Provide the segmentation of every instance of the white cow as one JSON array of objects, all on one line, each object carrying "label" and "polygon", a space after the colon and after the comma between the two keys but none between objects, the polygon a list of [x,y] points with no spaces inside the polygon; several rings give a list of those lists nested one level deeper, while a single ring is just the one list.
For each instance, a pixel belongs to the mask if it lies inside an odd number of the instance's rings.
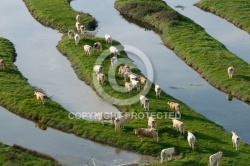
[{"label": "white cow", "polygon": [[176,119],[172,119],[173,123],[173,128],[176,128],[178,132],[179,131],[181,134],[184,134],[184,123]]},{"label": "white cow", "polygon": [[111,59],[111,65],[113,69],[116,65],[118,60],[117,56],[113,56]]},{"label": "white cow", "polygon": [[172,159],[173,155],[175,152],[175,148],[173,147],[169,148],[167,148],[162,150],[161,153],[161,163],[163,163],[163,162],[167,157],[168,161]]},{"label": "white cow", "polygon": [[209,157],[209,166],[213,166],[217,161],[217,166],[219,166],[219,161],[221,158],[223,153],[224,152],[220,151],[214,154]]},{"label": "white cow", "polygon": [[90,57],[92,54],[92,47],[89,45],[84,45],[83,47],[85,54],[89,55]]},{"label": "white cow", "polygon": [[232,79],[234,72],[234,68],[235,67],[232,66],[228,67],[228,75],[230,79]]},{"label": "white cow", "polygon": [[128,93],[129,91],[129,95],[130,94],[133,88],[132,83],[130,82],[125,82],[125,88]]},{"label": "white cow", "polygon": [[103,85],[103,84],[105,80],[105,74],[101,73],[98,73],[97,75],[97,79],[100,84]]},{"label": "white cow", "polygon": [[109,34],[105,34],[105,38],[106,44],[112,45],[112,38]]},{"label": "white cow", "polygon": [[80,38],[79,34],[75,33],[74,39],[75,41],[75,43],[77,46],[80,40]]},{"label": "white cow", "polygon": [[160,98],[161,89],[159,85],[157,84],[155,84],[155,86],[156,98]]},{"label": "white cow", "polygon": [[97,76],[99,73],[103,73],[103,69],[102,65],[95,65],[93,68],[93,70]]},{"label": "white cow", "polygon": [[109,52],[115,56],[120,55],[119,50],[114,46],[110,46],[109,50],[111,51]]},{"label": "white cow", "polygon": [[235,131],[232,131],[232,139],[233,147],[235,147],[237,151],[238,149],[239,151],[240,144],[240,140],[241,140],[239,136],[237,135]]},{"label": "white cow", "polygon": [[196,138],[191,131],[188,131],[188,134],[187,139],[190,147],[194,150],[194,145],[196,141]]},{"label": "white cow", "polygon": [[115,124],[115,131],[120,130],[122,128],[124,128],[124,124],[127,122],[128,118],[129,117],[122,116],[121,117],[117,117],[114,122]]},{"label": "white cow", "polygon": [[148,128],[155,128],[156,130],[156,120],[151,116],[149,116],[148,121]]},{"label": "white cow", "polygon": [[147,99],[144,95],[140,95],[139,97],[141,105],[142,106],[144,106],[144,110],[148,110],[149,112],[149,99]]}]

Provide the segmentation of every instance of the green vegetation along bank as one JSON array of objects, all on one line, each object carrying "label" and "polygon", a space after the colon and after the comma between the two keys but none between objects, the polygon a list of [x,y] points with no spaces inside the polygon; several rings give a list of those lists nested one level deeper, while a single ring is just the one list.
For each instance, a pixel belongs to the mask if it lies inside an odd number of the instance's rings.
[{"label": "green vegetation along bank", "polygon": [[29,150],[20,146],[16,145],[11,146],[5,145],[0,142],[0,165],[3,166],[60,166],[60,164],[51,157],[45,154],[42,154],[35,151]]},{"label": "green vegetation along bank", "polygon": [[[171,161],[171,165],[204,165],[208,163],[208,157],[219,150],[224,152],[221,163],[225,165],[243,165],[250,162],[248,156],[250,148],[246,143],[241,143],[241,150],[237,153],[231,144],[231,136],[222,128],[191,109],[183,103],[163,92],[160,99],[155,99],[155,94],[153,86],[146,95],[151,101],[150,112],[155,113],[167,113],[171,112],[169,108],[166,104],[166,101],[173,100],[181,103],[182,120],[186,126],[186,130],[192,130],[197,138],[196,150],[192,151],[187,144],[186,135],[182,136],[173,129],[171,120],[167,117],[157,119],[157,124],[159,132],[159,142],[156,142],[151,139],[147,138],[141,143],[138,137],[134,135],[133,129],[140,127],[147,127],[147,118],[132,119],[126,124],[124,130],[114,133],[114,125],[106,123],[104,128],[100,122],[92,122],[75,118],[71,120],[68,118],[68,114],[64,109],[57,105],[51,100],[47,103],[44,108],[37,104],[35,108],[41,108],[29,114],[38,116],[41,121],[48,125],[64,131],[73,133],[81,137],[89,139],[136,152],[143,154],[149,154],[155,156],[159,156],[161,149],[172,146],[176,148],[175,160]],[[85,81],[93,88],[97,91],[93,85],[93,67],[100,54],[96,52],[90,57],[83,53],[82,44],[88,44],[93,45],[94,42],[98,41],[102,43],[104,50],[108,48],[103,38],[95,38],[81,39],[79,44],[75,45],[74,40],[70,40],[65,34],[57,47],[70,61],[75,71],[80,79]],[[36,0],[26,0],[25,2],[30,11],[36,11],[31,14],[39,20],[43,20],[53,27],[53,24],[65,24],[64,28],[59,31],[66,32],[70,27],[74,27],[76,12],[72,12],[72,15],[66,14],[55,22],[53,18],[57,18],[56,14],[62,14],[61,8],[53,8],[51,7],[63,4],[68,5],[65,0],[59,0],[53,1],[45,0],[38,4]],[[121,112],[133,112],[145,115],[146,113],[137,101],[135,104],[123,106],[117,106]],[[110,85],[112,82],[106,81],[103,86],[103,91],[114,97],[123,99],[130,95],[113,90]],[[108,72],[110,62],[109,59],[104,59],[104,74]],[[115,78],[119,85],[123,85],[123,79],[114,74],[110,76]],[[64,18],[65,16],[72,18],[74,23],[65,23]],[[45,13],[38,17],[35,13]],[[88,22],[81,21],[82,24],[87,25]],[[123,51],[121,57],[127,57]],[[140,74],[140,71],[133,69],[136,73]],[[133,92],[133,96],[139,92]],[[36,104],[34,97],[32,101]],[[159,165],[159,163],[155,163],[152,165]],[[5,98],[10,98],[14,96],[9,96]],[[45,7],[44,4],[50,4]],[[50,20],[46,19],[51,16]],[[47,10],[51,12],[46,13]],[[114,45],[119,43],[117,41]]]},{"label": "green vegetation along bank", "polygon": [[[149,25],[154,28],[154,30],[160,33],[162,39],[165,45],[172,49],[175,53],[194,69],[213,86],[229,94],[229,93],[245,102],[250,102],[250,65],[227,50],[224,45],[223,45],[206,33],[204,29],[189,19],[178,13],[169,7],[166,3],[161,0],[121,0],[117,0],[115,4],[116,9],[123,15],[137,21],[146,26]],[[233,79],[229,79],[227,73],[227,68],[233,65],[236,71]]]},{"label": "green vegetation along bank", "polygon": [[227,20],[235,25],[240,28],[250,33],[250,1],[248,0],[202,0],[196,4],[195,5],[200,8],[206,11],[208,11],[221,17]]}]

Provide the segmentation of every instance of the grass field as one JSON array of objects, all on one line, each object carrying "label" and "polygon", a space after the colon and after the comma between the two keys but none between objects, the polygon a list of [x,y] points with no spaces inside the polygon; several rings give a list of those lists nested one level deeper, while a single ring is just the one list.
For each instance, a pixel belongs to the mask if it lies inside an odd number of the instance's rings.
[{"label": "grass field", "polygon": [[[139,138],[134,135],[133,129],[140,127],[147,127],[146,113],[138,102],[131,105],[121,106],[117,106],[121,112],[140,113],[145,116],[139,119],[132,119],[126,124],[124,130],[114,133],[114,125],[109,123],[104,126],[99,122],[92,122],[77,118],[69,119],[67,111],[58,104],[49,99],[44,108],[38,104],[33,94],[34,90],[22,76],[13,63],[15,56],[15,51],[12,44],[4,39],[0,39],[0,51],[1,57],[7,61],[7,69],[0,72],[0,79],[2,87],[0,93],[0,102],[3,106],[21,116],[42,122],[48,126],[67,132],[72,133],[80,137],[104,143],[113,146],[144,154],[148,154],[154,156],[159,156],[161,149],[169,147],[175,147],[176,151],[175,160],[171,161],[171,165],[204,165],[208,163],[208,157],[219,150],[224,152],[221,163],[224,165],[243,165],[250,162],[249,156],[250,148],[246,143],[241,143],[241,150],[237,153],[231,144],[231,136],[222,128],[196,112],[180,101],[163,92],[160,99],[155,99],[155,94],[153,86],[146,95],[150,100],[150,112],[155,113],[167,113],[171,112],[165,101],[172,100],[179,102],[181,105],[182,120],[185,124],[186,130],[192,130],[197,138],[197,143],[194,152],[189,147],[186,138],[187,134],[181,135],[173,129],[171,120],[167,117],[157,119],[157,128],[159,132],[159,142],[156,142],[152,139],[146,138],[142,144]],[[109,48],[102,38],[80,40],[79,45],[75,45],[74,40],[70,40],[65,34],[59,42],[57,48],[63,55],[67,57],[78,76],[79,79],[83,80],[87,83],[95,90],[97,90],[93,83],[93,67],[97,58],[99,57],[100,53],[95,53],[90,57],[83,54],[82,44],[88,44],[92,45],[94,42],[99,41],[103,44],[103,49]],[[65,13],[60,10],[63,9],[72,10],[68,5],[66,0],[57,0],[53,1],[45,0],[39,3],[35,0],[26,0],[25,2],[30,11],[36,11],[31,14],[40,21],[55,28],[54,24],[66,26],[57,26],[65,28],[59,29],[62,32],[66,32],[68,28],[72,26],[73,22],[65,22],[62,15],[60,18],[55,15]],[[103,91],[114,97],[122,99],[129,97],[129,94],[118,92],[110,88],[110,82],[106,81],[103,86]],[[110,64],[109,59],[104,59],[104,73],[106,74]],[[119,85],[123,85],[123,79],[113,74]],[[69,12],[73,14],[70,16],[75,23],[76,12]],[[87,25],[92,19],[82,21],[82,24]],[[52,6],[58,6],[62,4],[68,7],[55,8]],[[123,51],[121,57],[127,57]],[[151,165],[160,165],[158,162]],[[140,71],[134,70],[139,75]],[[52,21],[58,18],[56,23]],[[134,91],[132,95],[138,94]],[[53,13],[51,15],[45,13]],[[118,45],[118,42],[113,43]]]},{"label": "grass field", "polygon": [[196,4],[195,5],[200,8],[207,11],[211,12],[223,18],[224,18],[238,27],[250,33],[250,18],[249,20],[250,14],[250,5],[249,0],[202,0]]}]

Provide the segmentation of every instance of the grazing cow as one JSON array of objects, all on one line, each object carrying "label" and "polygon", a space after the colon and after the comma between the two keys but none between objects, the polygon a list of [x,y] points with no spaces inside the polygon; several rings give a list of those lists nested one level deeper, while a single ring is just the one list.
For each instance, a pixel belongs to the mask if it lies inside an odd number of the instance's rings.
[{"label": "grazing cow", "polygon": [[112,46],[110,46],[109,50],[111,51],[109,52],[115,56],[120,55],[119,51],[116,47]]},{"label": "grazing cow", "polygon": [[77,14],[76,19],[77,22],[80,22],[80,16],[81,15]]},{"label": "grazing cow", "polygon": [[235,67],[232,66],[228,67],[228,75],[230,79],[232,79],[234,72],[234,68]]},{"label": "grazing cow", "polygon": [[169,148],[167,148],[162,150],[161,153],[161,163],[163,163],[163,162],[167,157],[167,161],[172,160],[172,157],[175,152],[175,148],[173,147]]},{"label": "grazing cow", "polygon": [[113,124],[116,118],[117,118],[117,114],[116,113],[108,112],[110,113],[106,112],[96,112],[95,115],[101,122],[102,120],[103,126],[104,124],[104,120],[112,120]]},{"label": "grazing cow", "polygon": [[176,119],[172,119],[173,123],[173,128],[176,128],[177,130],[178,131],[182,134],[184,134],[184,127],[185,127],[183,122],[180,121]]},{"label": "grazing cow", "polygon": [[85,27],[84,25],[80,25],[80,29],[79,27],[80,30],[80,34],[84,35]]},{"label": "grazing cow", "polygon": [[95,42],[93,45],[93,51],[96,51],[94,50],[99,51],[101,52],[102,50],[102,44],[99,42]]},{"label": "grazing cow", "polygon": [[97,75],[97,79],[100,84],[103,85],[105,78],[105,74],[101,73],[98,73]]},{"label": "grazing cow", "polygon": [[145,77],[141,76],[139,78],[141,87],[144,87],[146,83],[147,79]]},{"label": "grazing cow", "polygon": [[156,120],[151,116],[149,116],[148,121],[148,128],[155,128],[156,130]]},{"label": "grazing cow", "polygon": [[122,116],[121,117],[117,117],[114,122],[115,124],[115,131],[120,130],[122,128],[124,128],[124,124],[127,122],[128,118],[129,117]]},{"label": "grazing cow", "polygon": [[127,92],[128,90],[129,94],[130,94],[132,90],[133,89],[132,84],[131,82],[125,82],[125,88]]},{"label": "grazing cow", "polygon": [[140,89],[140,84],[138,80],[131,80],[132,88],[132,89],[136,88],[138,92]]},{"label": "grazing cow", "polygon": [[160,98],[161,89],[159,85],[157,84],[155,84],[155,86],[156,98]]},{"label": "grazing cow", "polygon": [[5,60],[4,59],[0,59],[0,69],[5,70],[6,66]]},{"label": "grazing cow", "polygon": [[149,98],[148,100],[145,96],[141,95],[140,94],[139,100],[140,98],[141,107],[143,105],[144,106],[144,110],[148,110],[149,112]]},{"label": "grazing cow", "polygon": [[102,65],[95,65],[93,68],[93,70],[97,76],[99,73],[103,73],[103,69]]},{"label": "grazing cow", "polygon": [[69,39],[74,39],[75,35],[75,31],[74,30],[70,30],[69,29],[68,34]]},{"label": "grazing cow", "polygon": [[237,151],[238,149],[239,151],[240,144],[240,140],[241,140],[239,136],[237,135],[235,131],[232,131],[232,139],[233,147],[235,147]]},{"label": "grazing cow", "polygon": [[194,145],[196,141],[196,138],[191,131],[188,131],[188,134],[187,139],[190,147],[194,150]]},{"label": "grazing cow", "polygon": [[105,34],[105,38],[106,44],[112,45],[112,38],[109,34]]},{"label": "grazing cow", "polygon": [[135,80],[139,80],[138,76],[136,74],[132,73],[128,75],[128,76],[130,80],[130,81]]},{"label": "grazing cow", "polygon": [[42,103],[43,104],[43,108],[44,106],[46,97],[47,98],[49,97],[45,96],[47,95],[43,93],[38,91],[36,91],[35,90],[34,95],[36,95],[36,97],[37,101]]},{"label": "grazing cow", "polygon": [[139,129],[134,129],[135,135],[139,135],[137,136],[141,138],[141,142],[143,141],[143,137],[152,137],[157,140],[158,143],[158,131],[156,129],[152,128],[148,129],[149,128],[137,128]]},{"label": "grazing cow", "polygon": [[220,151],[214,154],[209,157],[209,166],[213,166],[217,161],[217,166],[219,166],[219,161],[221,158],[223,153],[224,152]]},{"label": "grazing cow", "polygon": [[117,57],[117,56],[113,56],[111,59],[111,65],[113,69],[116,65],[118,60]]},{"label": "grazing cow", "polygon": [[77,21],[75,25],[78,33],[81,33],[81,27],[80,29],[81,25],[80,22]]},{"label": "grazing cow", "polygon": [[80,38],[79,34],[75,33],[74,39],[75,41],[75,43],[77,46],[80,40]]},{"label": "grazing cow", "polygon": [[92,47],[89,45],[84,45],[83,47],[85,54],[89,55],[90,57],[92,54]]},{"label": "grazing cow", "polygon": [[168,101],[167,103],[170,107],[170,109],[176,111],[178,115],[179,114],[180,116],[180,104],[172,101]]}]

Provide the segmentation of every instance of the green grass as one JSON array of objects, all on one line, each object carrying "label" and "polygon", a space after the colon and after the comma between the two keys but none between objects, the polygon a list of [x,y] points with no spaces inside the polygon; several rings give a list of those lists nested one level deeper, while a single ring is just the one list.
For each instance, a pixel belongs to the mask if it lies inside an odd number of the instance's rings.
[{"label": "green grass", "polygon": [[[149,26],[159,33],[165,45],[172,49],[175,53],[194,69],[213,86],[227,93],[229,93],[245,102],[250,102],[250,65],[227,50],[224,45],[223,45],[206,33],[204,29],[188,18],[181,15],[172,9],[164,2],[160,0],[145,0],[143,1],[139,0],[135,1],[131,0],[117,0],[115,4],[116,9],[123,15],[140,23],[140,25]],[[233,79],[228,79],[227,70],[228,66],[234,66],[236,71]]]},{"label": "green grass", "polygon": [[195,4],[198,7],[202,9],[213,13],[221,17],[226,19],[234,24],[238,27],[250,33],[250,18],[249,20],[250,14],[250,5],[249,0],[201,0],[199,3]]},{"label": "green grass", "polygon": [[39,153],[35,151],[29,150],[17,145],[13,145],[13,147],[0,143],[0,165],[3,166],[59,166],[60,164],[51,157],[47,155]]},{"label": "green grass", "polygon": [[[169,147],[175,147],[177,159],[171,161],[171,165],[190,165],[190,163],[195,163],[195,165],[204,165],[208,163],[208,156],[220,150],[224,152],[223,158],[221,162],[224,165],[243,165],[250,162],[249,156],[250,148],[246,143],[241,143],[241,150],[237,153],[231,144],[231,136],[222,128],[193,110],[183,103],[163,92],[160,99],[155,99],[155,93],[152,87],[146,96],[150,99],[150,111],[154,113],[167,112],[172,112],[166,104],[166,101],[171,99],[181,104],[182,121],[186,124],[186,130],[192,130],[197,138],[196,151],[192,151],[188,146],[186,138],[186,134],[183,136],[177,133],[172,127],[171,120],[167,118],[157,119],[157,124],[159,132],[159,143],[147,138],[141,143],[139,138],[134,135],[133,128],[147,127],[147,119],[132,119],[127,123],[122,131],[114,133],[114,127],[111,123],[106,123],[104,128],[100,122],[92,122],[81,119],[74,119],[70,120],[68,117],[68,112],[58,104],[49,99],[44,108],[38,104],[33,94],[34,88],[29,85],[26,80],[17,69],[13,63],[15,56],[15,51],[13,46],[8,40],[0,38],[0,54],[7,62],[8,66],[6,70],[0,72],[0,80],[2,86],[0,92],[0,104],[12,111],[27,118],[40,121],[48,126],[67,132],[72,133],[80,137],[104,143],[113,146],[144,154],[148,154],[154,156],[159,156],[161,149]],[[74,40],[70,40],[65,34],[58,44],[57,48],[68,58],[79,78],[87,83],[94,89],[93,83],[92,72],[93,66],[97,57],[99,57],[99,53],[95,53],[90,57],[83,54],[82,45],[87,44],[92,45],[94,41],[98,41],[102,42],[104,49],[109,47],[104,42],[103,38],[81,40],[78,46],[74,45]],[[120,111],[144,113],[143,109],[138,102],[134,104],[123,106],[117,106]],[[28,7],[32,5],[31,11],[37,11],[37,13],[44,13],[43,4],[35,3],[38,0],[26,0],[25,2]],[[122,99],[128,97],[128,94],[120,93],[113,90],[106,81],[103,87],[106,92],[111,95]],[[52,6],[53,13],[61,13],[59,8],[53,8],[56,4],[60,2],[65,5],[68,5],[65,0],[55,1],[44,0],[41,2],[50,4],[46,9]],[[54,23],[47,19],[47,15],[39,17],[39,20],[47,21],[49,26]],[[110,63],[107,58],[104,62],[105,73],[106,73]],[[122,78],[115,76],[119,85],[123,84]],[[63,19],[57,20],[57,24],[65,24]],[[121,57],[127,57],[123,51]],[[152,165],[159,165],[158,162]],[[75,15],[73,11],[72,19]],[[139,70],[134,71],[139,74]],[[71,26],[71,24],[64,27]],[[135,91],[133,95],[137,94]]]}]

